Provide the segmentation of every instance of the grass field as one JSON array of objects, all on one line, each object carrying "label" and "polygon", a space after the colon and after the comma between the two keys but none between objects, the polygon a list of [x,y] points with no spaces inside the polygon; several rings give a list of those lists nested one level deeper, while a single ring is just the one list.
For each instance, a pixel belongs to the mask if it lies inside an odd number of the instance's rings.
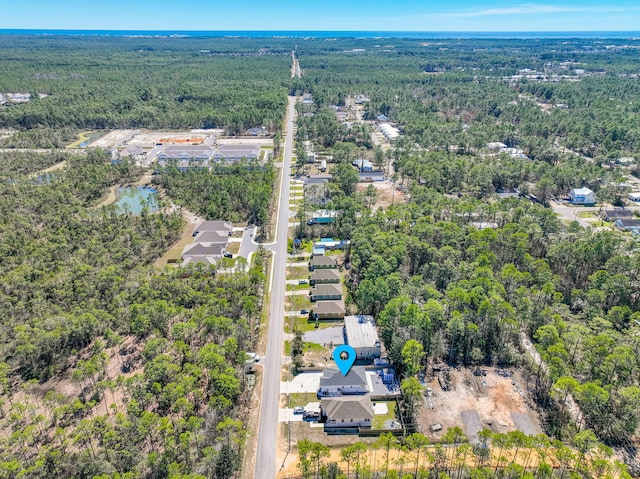
[{"label": "grass field", "polygon": [[318,400],[316,393],[293,393],[289,395],[289,407],[304,406],[311,402],[317,402]]},{"label": "grass field", "polygon": [[372,424],[372,429],[384,429],[385,421],[390,420],[396,419],[395,411],[396,411],[396,401],[374,401],[377,403],[381,403],[383,402],[387,404],[388,409],[388,413],[385,415],[375,415]]},{"label": "grass field", "polygon": [[310,310],[312,305],[308,295],[306,294],[298,294],[291,296],[287,296],[286,301],[285,310],[298,310],[305,309]]},{"label": "grass field", "polygon": [[309,289],[309,284],[296,284],[298,285],[287,284],[286,287],[286,291],[304,291]]},{"label": "grass field", "polygon": [[287,279],[295,279],[308,278],[310,273],[308,267],[302,266],[296,266],[294,267],[289,267],[287,270]]},{"label": "grass field", "polygon": [[234,254],[238,254],[240,249],[241,243],[242,242],[229,242],[226,249],[228,253]]}]

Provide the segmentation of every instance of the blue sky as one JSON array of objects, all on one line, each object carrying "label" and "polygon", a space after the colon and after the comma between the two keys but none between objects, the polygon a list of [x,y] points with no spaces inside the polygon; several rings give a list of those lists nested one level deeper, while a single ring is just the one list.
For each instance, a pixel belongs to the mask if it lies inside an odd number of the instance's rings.
[{"label": "blue sky", "polygon": [[499,0],[341,0],[247,0],[241,1],[198,0],[3,0],[0,29],[76,29],[151,30],[352,30],[375,31],[627,31],[640,29],[640,2],[636,0],[595,1],[583,0],[570,0],[523,2]]}]

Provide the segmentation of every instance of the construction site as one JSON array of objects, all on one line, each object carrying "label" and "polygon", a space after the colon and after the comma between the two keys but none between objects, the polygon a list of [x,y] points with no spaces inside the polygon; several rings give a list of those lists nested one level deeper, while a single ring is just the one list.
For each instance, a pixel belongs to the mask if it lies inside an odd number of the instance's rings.
[{"label": "construction site", "polygon": [[503,433],[518,429],[528,435],[534,435],[542,432],[537,414],[530,404],[524,381],[519,371],[510,369],[450,367],[444,364],[433,368],[430,375],[425,378],[424,407],[420,410],[417,420],[418,430],[435,441],[440,440],[449,428],[458,426],[463,430],[471,442],[475,442],[479,431],[486,428],[495,433]]}]

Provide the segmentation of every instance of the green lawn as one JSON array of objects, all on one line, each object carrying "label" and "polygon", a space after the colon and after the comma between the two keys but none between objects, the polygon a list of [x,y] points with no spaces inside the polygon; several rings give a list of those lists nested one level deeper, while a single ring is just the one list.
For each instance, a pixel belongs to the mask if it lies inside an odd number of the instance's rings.
[{"label": "green lawn", "polygon": [[291,285],[293,284],[287,284],[286,286],[286,290],[289,291],[304,291],[309,289],[310,288],[309,284],[297,284]]},{"label": "green lawn", "polygon": [[576,215],[577,217],[586,219],[587,218],[591,218],[595,216],[593,212],[589,211],[580,211],[582,212],[577,212]]},{"label": "green lawn", "polygon": [[292,267],[290,266],[287,270],[287,279],[295,279],[308,278],[310,274],[308,267],[302,266],[296,266]]},{"label": "green lawn", "polygon": [[318,399],[316,393],[293,393],[289,395],[289,407],[304,406],[311,402],[318,402]]},{"label": "green lawn", "polygon": [[287,296],[286,301],[287,299],[288,306],[291,306],[290,310],[300,310],[305,309],[310,310],[312,306],[310,299],[307,293],[303,294],[298,294],[291,296]]},{"label": "green lawn", "polygon": [[304,352],[317,352],[321,353],[323,352],[327,352],[327,348],[319,344],[310,342],[304,342]]},{"label": "green lawn", "polygon": [[396,419],[395,411],[396,411],[396,401],[375,401],[376,404],[383,402],[387,404],[388,409],[388,413],[385,415],[375,415],[373,421],[372,425],[372,429],[383,429],[384,427],[385,421],[390,420]]},{"label": "green lawn", "polygon": [[291,342],[287,340],[285,340],[284,343],[285,355],[290,356],[291,354]]}]

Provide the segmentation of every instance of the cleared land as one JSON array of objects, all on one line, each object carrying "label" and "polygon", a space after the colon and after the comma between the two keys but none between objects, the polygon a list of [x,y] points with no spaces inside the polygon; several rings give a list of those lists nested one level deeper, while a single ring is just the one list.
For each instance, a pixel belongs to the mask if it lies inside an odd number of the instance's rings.
[{"label": "cleared land", "polygon": [[[523,380],[517,371],[505,371],[483,368],[487,376],[475,376],[470,368],[450,369],[450,388],[445,392],[435,377],[425,385],[432,390],[433,410],[428,405],[428,398],[418,414],[418,426],[420,431],[435,441],[440,439],[448,428],[460,426],[472,441],[474,434],[486,427],[496,433],[503,433],[518,429],[527,434],[538,434],[542,432],[536,413],[529,407]],[[442,431],[432,433],[429,426],[436,423],[442,424]]]}]

